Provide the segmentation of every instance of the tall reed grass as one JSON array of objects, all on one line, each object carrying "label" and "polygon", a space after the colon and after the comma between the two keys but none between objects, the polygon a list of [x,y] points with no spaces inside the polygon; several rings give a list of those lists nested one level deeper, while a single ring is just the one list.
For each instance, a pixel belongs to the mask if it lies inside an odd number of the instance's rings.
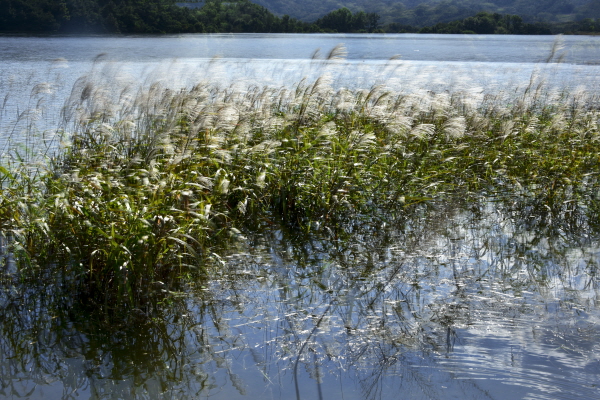
[{"label": "tall reed grass", "polygon": [[596,218],[600,145],[598,99],[592,92],[550,93],[534,82],[507,105],[503,93],[478,98],[461,92],[415,94],[397,93],[378,86],[365,90],[334,89],[325,75],[313,81],[301,81],[291,88],[252,87],[244,91],[205,83],[182,90],[167,89],[157,83],[131,97],[123,94],[117,103],[108,102],[107,88],[84,78],[78,81],[65,108],[66,125],[61,152],[40,165],[5,161],[0,170],[0,231],[11,238],[11,248],[23,279],[41,276],[51,268],[88,300],[107,307],[142,304],[154,288],[171,287],[188,275],[211,277],[206,259],[217,256],[216,247],[242,239],[245,230],[282,224],[308,232],[331,231],[348,221],[379,222],[410,209],[413,205],[448,196],[516,195],[532,197],[543,208],[559,213],[568,211],[573,203],[584,205],[591,218]]}]

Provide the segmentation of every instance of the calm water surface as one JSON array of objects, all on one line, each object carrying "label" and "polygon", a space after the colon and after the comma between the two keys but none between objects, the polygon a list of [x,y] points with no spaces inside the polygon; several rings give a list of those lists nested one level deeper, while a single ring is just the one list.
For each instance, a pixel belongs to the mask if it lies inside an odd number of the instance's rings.
[{"label": "calm water surface", "polygon": [[[189,34],[190,35],[68,37],[24,37],[4,36],[0,37],[0,54],[4,62],[10,60],[28,62],[51,61],[58,57],[73,61],[88,62],[100,53],[105,53],[115,60],[127,62],[160,62],[171,59],[199,59],[216,57],[240,59],[310,59],[318,49],[322,55],[341,43],[346,44],[348,60],[386,60],[396,56],[404,60],[423,61],[504,62],[515,63],[538,63],[547,61],[557,36],[469,35],[392,34],[386,35],[350,34],[215,34],[204,35]],[[558,55],[564,55],[563,62],[577,64],[597,64],[600,60],[599,38],[591,36],[561,36]]]},{"label": "calm water surface", "polygon": [[[212,263],[220,272],[214,281],[191,282],[163,301],[133,313],[134,324],[118,325],[119,315],[108,324],[59,287],[9,285],[12,264],[5,254],[2,264],[0,303],[0,399],[126,399],[149,398],[186,399],[329,399],[600,399],[599,233],[595,216],[584,209],[561,218],[539,212],[527,199],[486,199],[470,204],[454,203],[432,204],[407,216],[372,226],[350,225],[340,232],[317,232],[309,237],[299,237],[280,228],[250,236],[236,249],[213,257]],[[600,37],[563,37],[558,54],[546,63],[557,38],[551,37],[420,35],[186,35],[157,37],[0,37],[0,87],[3,98],[0,149],[29,140],[22,133],[33,126],[42,131],[69,126],[60,111],[77,79],[86,73],[117,96],[127,87],[145,88],[157,81],[167,87],[183,87],[201,81],[244,88],[253,85],[292,86],[301,79],[327,75],[331,85],[366,88],[379,83],[400,91],[463,91],[479,99],[487,93],[512,94],[544,81],[544,90],[598,90]],[[342,42],[347,52],[341,59],[326,60],[329,51]],[[52,142],[52,134],[40,136]]]}]

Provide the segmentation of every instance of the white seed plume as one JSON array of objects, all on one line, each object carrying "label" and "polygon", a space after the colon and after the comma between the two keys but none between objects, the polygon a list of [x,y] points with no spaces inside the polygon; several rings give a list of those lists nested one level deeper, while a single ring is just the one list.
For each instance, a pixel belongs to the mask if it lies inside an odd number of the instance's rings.
[{"label": "white seed plume", "polygon": [[459,138],[465,135],[466,129],[466,121],[463,115],[458,117],[455,117],[448,120],[443,126],[443,130],[446,136],[450,138]]},{"label": "white seed plume", "polygon": [[419,124],[411,130],[410,135],[411,136],[418,138],[424,138],[430,136],[432,136],[435,132],[435,126],[432,124]]}]

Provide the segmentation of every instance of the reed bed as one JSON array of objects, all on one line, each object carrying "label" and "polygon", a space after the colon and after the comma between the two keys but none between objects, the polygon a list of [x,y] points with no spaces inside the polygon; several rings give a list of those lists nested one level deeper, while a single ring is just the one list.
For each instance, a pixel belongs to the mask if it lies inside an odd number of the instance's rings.
[{"label": "reed bed", "polygon": [[396,93],[379,86],[366,90],[333,89],[325,75],[313,81],[302,81],[291,88],[251,87],[244,91],[205,83],[181,91],[164,88],[158,83],[134,95],[121,94],[118,102],[107,101],[107,89],[92,80],[80,79],[64,109],[68,128],[61,132],[63,145],[58,154],[32,166],[9,157],[0,168],[0,232],[10,238],[10,252],[15,258],[19,279],[38,279],[50,273],[65,285],[73,285],[83,299],[107,307],[138,307],[156,290],[163,292],[177,287],[184,277],[213,277],[219,246],[230,246],[252,230],[279,226],[332,237],[346,223],[380,224],[419,205],[457,195],[472,199],[525,197],[544,212],[556,216],[581,208],[590,220],[597,219],[600,162],[599,99],[589,92],[551,93],[534,83],[506,105],[504,93],[479,97],[460,92],[414,94]]}]

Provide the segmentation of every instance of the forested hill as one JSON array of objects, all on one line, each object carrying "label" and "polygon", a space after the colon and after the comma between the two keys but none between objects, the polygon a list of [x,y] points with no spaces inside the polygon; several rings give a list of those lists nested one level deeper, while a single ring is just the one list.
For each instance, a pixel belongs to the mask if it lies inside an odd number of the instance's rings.
[{"label": "forested hill", "polygon": [[278,17],[263,7],[247,0],[207,0],[199,8],[181,7],[175,4],[175,0],[0,0],[0,32],[59,33],[158,33],[209,32],[312,32],[318,30],[317,26],[288,17]]},{"label": "forested hill", "polygon": [[481,11],[503,14],[519,15],[527,22],[543,21],[548,22],[564,22],[589,18],[600,18],[600,0],[253,0],[257,3],[280,15],[286,14],[304,21],[313,21],[334,10],[345,7],[354,12],[361,11],[377,13],[381,18],[380,22],[384,24],[395,23],[420,27],[431,26],[441,22],[448,22],[472,16]]},{"label": "forested hill", "polygon": [[[574,12],[588,7],[590,11],[577,22],[560,22],[548,23],[550,17],[537,20],[509,14],[484,12],[476,12],[474,8],[464,11],[465,17],[442,17],[436,13],[444,4],[446,15],[454,15],[452,10],[463,10],[448,3],[436,3],[430,11],[426,5],[418,5],[413,9],[399,10],[393,18],[368,10],[353,11],[345,7],[323,14],[309,22],[299,20],[288,15],[277,16],[268,9],[249,0],[206,0],[198,2],[177,3],[173,0],[0,0],[0,32],[29,33],[203,33],[228,32],[271,32],[294,33],[317,32],[402,32],[508,34],[591,33],[600,32],[600,18],[594,19],[592,3],[568,7],[569,2],[581,2],[585,0],[564,0],[563,6],[573,11],[564,21],[574,20],[580,15]],[[521,0],[493,0],[508,5]],[[373,6],[383,6],[386,0],[380,0],[379,4],[373,1]],[[413,6],[418,0],[404,0]],[[414,20],[416,14],[423,16],[419,21]],[[315,0],[301,0],[308,4]],[[533,0],[533,4],[547,0]],[[284,1],[280,0],[254,0],[259,1]],[[320,0],[323,5],[330,0]],[[600,0],[593,0],[600,6]],[[466,2],[475,0],[455,0]],[[419,10],[427,10],[422,15]],[[550,14],[556,19],[558,14]]]}]

